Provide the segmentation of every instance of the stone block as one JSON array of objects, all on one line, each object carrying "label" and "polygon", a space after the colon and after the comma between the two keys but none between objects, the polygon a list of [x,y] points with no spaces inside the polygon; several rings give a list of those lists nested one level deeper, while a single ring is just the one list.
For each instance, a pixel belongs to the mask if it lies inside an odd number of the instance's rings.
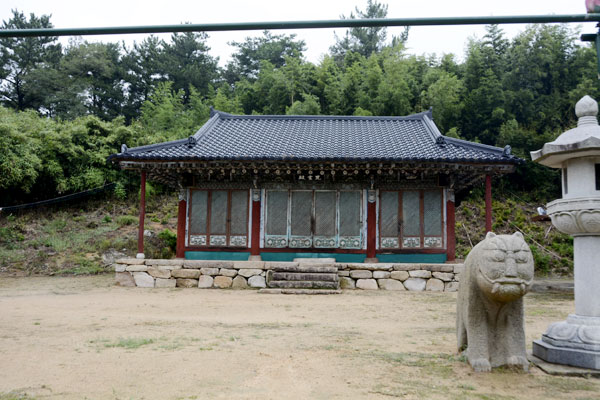
[{"label": "stone block", "polygon": [[171,272],[171,276],[175,278],[186,279],[198,279],[200,275],[200,271],[199,270],[191,269],[178,269],[176,270],[172,270]]},{"label": "stone block", "polygon": [[238,272],[238,274],[244,277],[248,278],[256,275],[260,275],[263,271],[262,269],[239,269]]},{"label": "stone block", "polygon": [[350,275],[350,271],[338,271],[338,276],[343,277],[349,277]]},{"label": "stone block", "polygon": [[243,277],[239,275],[232,279],[232,288],[235,289],[246,289],[248,286],[246,279],[246,278]]},{"label": "stone block", "polygon": [[261,261],[235,261],[233,267],[234,268],[239,270],[240,269],[264,269],[265,262]]},{"label": "stone block", "polygon": [[183,263],[183,267],[192,269],[209,268],[224,268],[229,269],[233,268],[234,261],[214,260],[185,260]]},{"label": "stone block", "polygon": [[201,267],[199,271],[202,275],[206,275],[215,276],[219,274],[220,269],[215,267]]},{"label": "stone block", "polygon": [[128,265],[126,264],[113,264],[115,273],[116,272],[125,272]]},{"label": "stone block", "polygon": [[458,273],[454,275],[454,280],[458,282],[460,282],[461,278],[461,275],[463,274]]},{"label": "stone block", "polygon": [[405,291],[406,289],[403,284],[399,280],[391,279],[379,279],[378,282],[380,288],[384,290],[395,291]]},{"label": "stone block", "polygon": [[421,278],[410,278],[403,282],[403,283],[406,289],[410,291],[424,291],[426,287],[426,280]]},{"label": "stone block", "polygon": [[420,270],[421,268],[421,264],[406,263],[402,263],[400,264],[393,264],[393,270],[398,271],[407,271]]},{"label": "stone block", "polygon": [[137,265],[144,264],[145,259],[129,258],[121,258],[115,260],[115,263],[120,264],[133,265]]},{"label": "stone block", "polygon": [[372,271],[368,270],[353,270],[351,271],[350,272],[350,277],[357,279],[368,279],[373,277],[373,275]]},{"label": "stone block", "polygon": [[459,282],[454,282],[454,281],[452,282],[445,282],[445,284],[444,291],[449,292],[458,292]]},{"label": "stone block", "polygon": [[168,279],[171,277],[171,271],[169,270],[161,270],[155,267],[149,266],[147,272],[150,275],[155,278]]},{"label": "stone block", "polygon": [[380,263],[350,263],[346,265],[346,269],[355,270],[359,270],[380,271],[390,271],[394,268],[392,264]]},{"label": "stone block", "polygon": [[252,276],[248,279],[248,283],[250,287],[257,288],[265,288],[266,286],[265,277],[254,275],[256,276]]},{"label": "stone block", "polygon": [[388,271],[373,271],[373,278],[378,279],[386,279],[390,277],[391,275],[392,274]]},{"label": "stone block", "polygon": [[176,286],[179,287],[188,288],[197,287],[198,285],[198,279],[197,279],[178,278],[177,280],[176,278]]},{"label": "stone block", "polygon": [[230,277],[234,278],[237,274],[237,271],[234,269],[229,269],[221,268],[219,271],[219,275]]},{"label": "stone block", "polygon": [[453,270],[453,271],[455,274],[459,274],[463,272],[464,270],[464,264],[455,264]]},{"label": "stone block", "polygon": [[175,288],[176,286],[176,279],[170,279],[156,278],[155,281],[155,288]]},{"label": "stone block", "polygon": [[145,259],[145,264],[149,266],[156,266],[160,265],[165,266],[176,266],[181,267],[183,264],[184,260],[182,259],[147,259],[146,261]]},{"label": "stone block", "polygon": [[355,280],[351,278],[347,277],[340,277],[339,283],[341,289],[355,289],[356,287]]},{"label": "stone block", "polygon": [[376,280],[374,279],[358,279],[356,282],[356,287],[360,289],[367,290],[375,290],[379,289],[379,287]]},{"label": "stone block", "polygon": [[133,275],[134,280],[137,287],[152,288],[154,287],[154,278],[145,272],[134,272]]},{"label": "stone block", "polygon": [[131,273],[127,272],[116,272],[115,275],[115,283],[117,286],[130,287],[135,287],[136,285],[133,277]]},{"label": "stone block", "polygon": [[219,288],[230,288],[232,285],[232,279],[231,277],[223,276],[216,276],[213,281],[213,286]]},{"label": "stone block", "polygon": [[293,267],[297,267],[299,263],[295,262],[265,262],[264,269],[277,269],[284,268],[282,269]]},{"label": "stone block", "polygon": [[200,288],[211,288],[213,285],[214,280],[211,276],[207,275],[201,275],[198,280],[198,285],[196,285]]},{"label": "stone block", "polygon": [[444,291],[444,283],[441,279],[432,278],[427,281],[426,287],[426,291],[431,291],[440,292]]},{"label": "stone block", "polygon": [[424,270],[417,270],[413,271],[409,271],[409,276],[412,278],[420,278],[427,279],[431,278],[432,275],[430,271]]},{"label": "stone block", "polygon": [[444,264],[429,264],[423,267],[423,269],[428,270],[432,272],[442,272],[444,273],[453,272],[454,268],[454,265]]},{"label": "stone block", "polygon": [[156,265],[155,267],[160,270],[167,271],[169,271],[182,268],[182,266],[176,265]]},{"label": "stone block", "polygon": [[146,265],[140,264],[142,265],[129,265],[126,267],[126,271],[131,272],[146,272],[148,267]]},{"label": "stone block", "polygon": [[409,273],[406,271],[392,271],[389,278],[401,281],[404,281],[408,279],[409,277]]},{"label": "stone block", "polygon": [[435,278],[441,280],[445,282],[449,282],[453,280],[454,279],[454,275],[453,273],[443,272],[433,272],[432,275]]}]

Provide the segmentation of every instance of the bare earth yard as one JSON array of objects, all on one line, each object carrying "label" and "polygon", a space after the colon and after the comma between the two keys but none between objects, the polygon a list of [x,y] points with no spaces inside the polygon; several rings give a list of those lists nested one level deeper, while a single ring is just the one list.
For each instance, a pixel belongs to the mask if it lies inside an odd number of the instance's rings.
[{"label": "bare earth yard", "polygon": [[[112,275],[91,277],[0,278],[0,399],[24,398],[29,399],[344,399],[352,398],[459,399],[511,399],[515,398],[600,399],[600,380],[549,376],[532,366],[530,374],[502,369],[489,374],[474,374],[456,353],[455,327],[455,293],[429,293],[348,291],[335,296],[303,296],[263,295],[253,291],[181,289],[144,289],[114,287]],[[540,336],[550,322],[563,319],[574,310],[572,297],[559,294],[528,294],[526,304],[526,331],[529,344]]]}]

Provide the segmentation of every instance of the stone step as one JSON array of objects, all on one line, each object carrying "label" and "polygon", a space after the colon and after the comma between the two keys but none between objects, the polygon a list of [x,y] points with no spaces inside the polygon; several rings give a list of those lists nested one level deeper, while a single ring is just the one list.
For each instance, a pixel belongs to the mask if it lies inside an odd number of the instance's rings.
[{"label": "stone step", "polygon": [[335,258],[296,258],[292,260],[294,261],[292,262],[307,263],[334,263],[336,262]]},{"label": "stone step", "polygon": [[339,279],[337,273],[321,273],[287,272],[282,272],[268,271],[268,275],[267,280],[278,280],[301,281],[322,281],[337,282]]},{"label": "stone step", "polygon": [[265,294],[283,294],[306,295],[322,295],[341,294],[343,290],[323,289],[285,289],[267,288],[263,288],[258,291],[258,293]]},{"label": "stone step", "polygon": [[319,265],[303,264],[301,265],[282,265],[277,267],[272,270],[275,272],[287,272],[310,273],[336,273],[337,275],[338,269],[336,266],[324,265]]},{"label": "stone step", "polygon": [[298,281],[276,280],[267,281],[267,285],[271,288],[296,289],[300,288],[305,289],[339,289],[339,282],[315,281]]}]

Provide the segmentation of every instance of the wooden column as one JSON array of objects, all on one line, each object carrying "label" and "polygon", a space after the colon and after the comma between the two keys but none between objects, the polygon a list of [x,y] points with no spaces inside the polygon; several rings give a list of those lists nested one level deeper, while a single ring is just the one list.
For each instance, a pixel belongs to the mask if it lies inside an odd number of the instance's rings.
[{"label": "wooden column", "polygon": [[376,194],[375,190],[369,190],[367,198],[368,198],[367,209],[367,241],[366,262],[376,262],[376,232],[377,228],[376,224],[377,220],[376,209]]},{"label": "wooden column", "polygon": [[144,228],[145,216],[146,178],[146,171],[142,171],[141,174],[140,199],[139,221],[138,240],[138,254],[135,256],[138,258],[144,258]]},{"label": "wooden column", "polygon": [[176,249],[176,258],[185,258],[185,248],[186,222],[186,217],[187,203],[185,195],[185,191],[181,191],[179,196],[178,211],[177,236]]},{"label": "wooden column", "polygon": [[251,259],[258,259],[260,256],[260,222],[261,212],[260,189],[251,189],[252,211],[252,216],[251,214],[252,221],[251,242],[251,246],[250,253]]},{"label": "wooden column", "polygon": [[456,246],[455,233],[455,199],[453,190],[448,190],[447,200],[446,205],[446,227],[447,231],[446,234],[447,242],[446,246],[447,250],[447,261],[454,261],[456,256],[455,251]]},{"label": "wooden column", "polygon": [[492,201],[491,180],[491,176],[486,174],[485,183],[485,203],[486,219],[485,217],[486,225],[486,232],[490,232],[492,229]]}]

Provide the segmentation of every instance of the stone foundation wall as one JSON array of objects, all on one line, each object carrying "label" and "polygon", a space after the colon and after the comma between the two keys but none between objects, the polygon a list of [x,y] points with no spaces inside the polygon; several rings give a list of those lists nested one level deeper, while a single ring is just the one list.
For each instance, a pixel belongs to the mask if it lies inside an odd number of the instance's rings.
[{"label": "stone foundation wall", "polygon": [[[168,288],[179,287],[214,288],[226,288],[241,289],[266,287],[266,271],[283,266],[299,265],[293,262],[234,261],[144,259],[118,259],[114,265],[116,282],[120,286]],[[341,289],[433,291],[457,291],[463,264],[401,264],[333,263],[338,269]],[[310,265],[324,265],[315,263]]]}]

